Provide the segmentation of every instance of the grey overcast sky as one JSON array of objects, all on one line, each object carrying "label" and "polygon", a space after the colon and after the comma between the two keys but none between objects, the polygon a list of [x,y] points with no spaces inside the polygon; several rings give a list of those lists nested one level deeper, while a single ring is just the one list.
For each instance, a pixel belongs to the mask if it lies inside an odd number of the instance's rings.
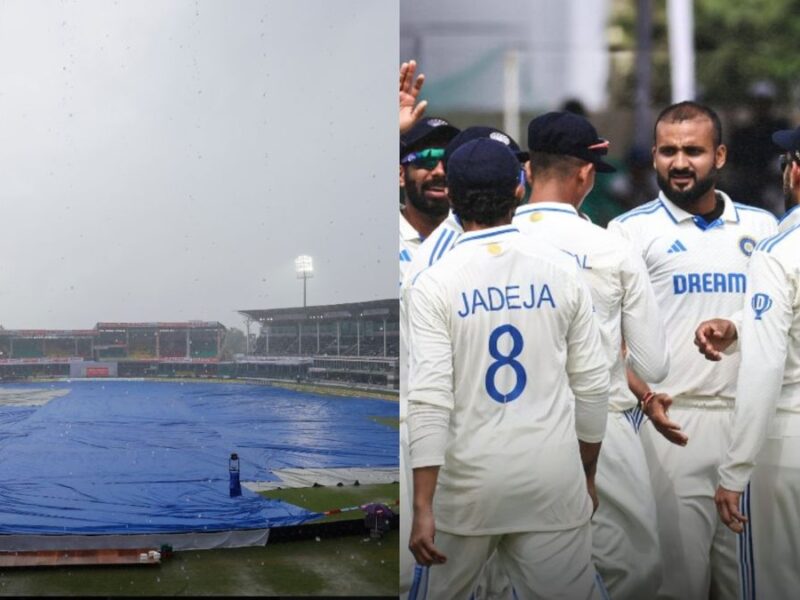
[{"label": "grey overcast sky", "polygon": [[294,276],[294,257],[304,253],[314,257],[315,275],[308,283],[309,305],[379,299],[396,295],[397,267],[396,93],[398,60],[398,3],[392,0],[60,1],[0,0],[0,325],[6,328],[92,328],[97,321],[158,321],[209,320],[242,327],[237,310],[302,305],[302,282]]}]

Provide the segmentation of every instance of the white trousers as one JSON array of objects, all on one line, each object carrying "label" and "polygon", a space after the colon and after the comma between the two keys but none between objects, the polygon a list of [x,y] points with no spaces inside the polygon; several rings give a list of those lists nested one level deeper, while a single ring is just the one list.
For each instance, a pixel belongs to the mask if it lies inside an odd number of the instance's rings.
[{"label": "white trousers", "polygon": [[[406,422],[400,422],[400,485],[402,501],[405,505],[400,511],[399,596],[401,600],[416,600],[423,597],[427,584],[428,569],[415,564],[413,555],[408,548],[413,512],[413,474],[410,464],[408,450],[408,432]],[[494,553],[487,561],[476,581],[472,596],[473,600],[514,600],[514,595],[509,579],[496,558]]]},{"label": "white trousers", "polygon": [[584,600],[604,598],[604,591],[591,562],[591,531],[588,523],[578,528],[555,532],[532,532],[485,536],[460,536],[437,531],[435,541],[437,548],[447,556],[447,563],[429,568],[426,593],[418,597],[434,600],[468,600],[473,592],[483,566],[494,551],[498,565],[508,576],[518,598],[529,600]]},{"label": "white trousers", "polygon": [[[775,423],[780,426],[790,425],[786,437],[767,439],[757,458],[749,487],[750,521],[740,539],[740,545],[747,549],[752,545],[755,570],[745,569],[743,575],[743,598],[775,599],[796,598],[800,592],[800,415],[788,415],[779,413]],[[747,567],[751,564],[746,553],[743,567]],[[746,492],[743,498],[746,509],[748,497]]]},{"label": "white trousers", "polygon": [[[408,438],[408,431],[406,423],[401,421],[399,431],[399,469],[401,502],[399,536],[399,591],[401,599],[408,598],[409,591],[414,583],[415,567],[415,559],[408,548],[413,510],[413,477],[409,459]],[[423,574],[417,573],[417,579]]]},{"label": "white trousers", "polygon": [[640,410],[632,409],[622,413],[609,411],[606,432],[602,444],[595,481],[600,505],[592,518],[592,543],[594,564],[613,600],[637,600],[654,598],[661,582],[661,557],[656,520],[656,509],[647,462],[637,429],[644,418]]},{"label": "white trousers", "polygon": [[689,438],[687,446],[683,447],[670,443],[647,422],[640,432],[648,464],[657,510],[658,532],[662,555],[662,581],[657,598],[679,600],[725,600],[739,598],[739,574],[736,536],[719,519],[714,499],[718,478],[718,468],[726,452],[730,435],[732,409],[679,406],[676,400],[669,412],[670,419],[678,423]]}]

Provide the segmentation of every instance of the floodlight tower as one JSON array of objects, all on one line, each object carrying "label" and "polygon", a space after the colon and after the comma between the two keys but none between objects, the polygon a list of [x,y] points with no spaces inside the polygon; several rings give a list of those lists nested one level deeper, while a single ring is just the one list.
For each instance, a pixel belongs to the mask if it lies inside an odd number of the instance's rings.
[{"label": "floodlight tower", "polygon": [[300,255],[295,260],[295,267],[297,278],[303,279],[303,306],[305,309],[306,305],[307,279],[313,277],[313,270],[312,257],[305,255]]}]

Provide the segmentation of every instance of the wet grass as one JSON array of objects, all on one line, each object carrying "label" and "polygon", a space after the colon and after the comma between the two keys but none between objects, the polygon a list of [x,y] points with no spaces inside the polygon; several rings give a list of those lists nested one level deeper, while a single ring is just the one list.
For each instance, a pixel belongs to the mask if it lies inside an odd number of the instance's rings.
[{"label": "wet grass", "polygon": [[[395,504],[399,497],[399,483],[379,484],[356,486],[305,488],[294,488],[261,492],[262,495],[300,506],[316,512],[325,512],[330,510],[358,506],[372,502],[378,502],[386,505],[395,512],[399,512],[399,506]],[[324,517],[312,522],[323,522],[363,518],[363,511],[350,511]]]},{"label": "wet grass", "polygon": [[0,571],[0,595],[5,596],[203,596],[207,595],[254,596],[287,595],[396,596],[398,587],[398,530],[392,530],[380,540],[351,536],[327,539],[269,544],[263,547],[178,552],[158,566],[123,566],[47,568]]}]

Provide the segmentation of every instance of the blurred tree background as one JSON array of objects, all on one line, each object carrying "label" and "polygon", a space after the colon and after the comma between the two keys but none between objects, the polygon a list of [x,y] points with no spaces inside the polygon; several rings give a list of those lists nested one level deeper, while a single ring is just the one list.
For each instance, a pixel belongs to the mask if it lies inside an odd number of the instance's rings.
[{"label": "blurred tree background", "polygon": [[[757,81],[768,81],[775,85],[775,102],[783,106],[796,106],[800,97],[800,55],[797,51],[797,41],[800,37],[800,0],[752,0],[736,3],[725,0],[694,0],[694,16],[698,99],[714,106],[731,106],[747,102],[751,86]],[[609,39],[612,56],[612,71],[611,84],[612,104],[623,107],[632,105],[634,84],[634,62],[636,46],[636,0],[613,0],[609,25]],[[654,105],[659,106],[670,103],[670,84],[666,1],[652,0],[653,29],[652,42],[652,97]]]}]

